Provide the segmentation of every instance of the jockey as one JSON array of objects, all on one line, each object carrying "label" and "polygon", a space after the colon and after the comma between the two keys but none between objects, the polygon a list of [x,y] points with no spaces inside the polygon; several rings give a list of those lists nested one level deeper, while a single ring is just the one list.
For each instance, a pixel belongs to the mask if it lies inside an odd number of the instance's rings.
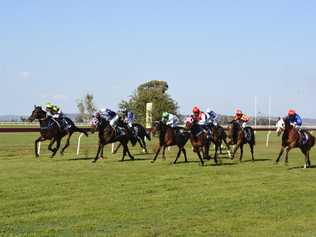
[{"label": "jockey", "polygon": [[135,116],[133,112],[126,110],[128,109],[124,109],[120,112],[122,112],[122,117],[124,122],[128,124],[127,125],[131,128],[132,127],[134,122],[135,122]]},{"label": "jockey", "polygon": [[59,107],[49,102],[49,103],[46,104],[46,110],[49,116],[52,116],[54,118],[59,118],[62,114],[62,113]]},{"label": "jockey", "polygon": [[64,116],[64,115],[61,110],[58,106],[53,104],[49,102],[49,103],[46,104],[46,107],[47,115],[50,116],[55,119],[60,119],[61,123],[60,126],[61,124],[62,129],[68,130],[69,129],[71,125],[69,125],[67,121]]},{"label": "jockey", "polygon": [[119,119],[119,117],[116,112],[112,111],[113,110],[106,108],[108,109],[102,108],[104,109],[100,109],[99,111],[96,115],[98,116],[95,116],[99,119],[100,117],[105,119],[105,120],[109,121],[110,125],[114,128],[115,128]]},{"label": "jockey", "polygon": [[244,128],[247,126],[247,122],[249,121],[249,117],[247,115],[243,114],[243,113],[240,109],[236,109],[234,120],[236,120],[240,125],[241,123],[241,127]]},{"label": "jockey", "polygon": [[301,128],[302,124],[302,120],[300,116],[298,115],[294,109],[289,109],[288,112],[288,117],[290,124],[299,129]]},{"label": "jockey", "polygon": [[194,122],[198,123],[198,124],[203,126],[206,125],[207,125],[207,118],[206,114],[199,109],[199,107],[195,106],[192,111],[193,113],[192,117]]},{"label": "jockey", "polygon": [[217,114],[209,108],[207,108],[206,111],[206,119],[207,123],[211,125],[211,126],[215,126],[216,127],[218,123],[217,122]]},{"label": "jockey", "polygon": [[211,127],[207,125],[209,125],[209,123],[207,119],[207,115],[198,108],[200,107],[195,106],[192,111],[193,113],[192,117],[194,122],[200,125],[205,129],[207,130],[207,139],[210,139],[212,134]]},{"label": "jockey", "polygon": [[173,128],[176,128],[179,120],[178,120],[177,116],[172,114],[168,112],[164,112],[162,113],[162,117],[161,121],[165,124]]}]

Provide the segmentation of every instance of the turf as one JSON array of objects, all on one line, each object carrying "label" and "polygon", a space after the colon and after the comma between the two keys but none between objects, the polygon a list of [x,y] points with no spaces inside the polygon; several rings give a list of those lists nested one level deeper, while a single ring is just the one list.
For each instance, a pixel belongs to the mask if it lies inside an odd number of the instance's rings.
[{"label": "turf", "polygon": [[[77,134],[73,137],[72,144],[64,156],[58,155],[51,159],[47,150],[47,143],[42,144],[40,160],[34,158],[33,143],[38,133],[0,134],[0,236],[215,236],[316,236],[316,207],[315,203],[316,191],[316,168],[303,169],[304,157],[298,150],[290,152],[289,165],[284,165],[283,160],[277,165],[272,164],[279,150],[280,140],[272,133],[269,149],[265,147],[265,132],[257,133],[257,144],[255,150],[255,162],[250,161],[249,148],[246,148],[243,162],[233,161],[222,155],[223,165],[215,165],[211,159],[203,168],[199,163],[196,155],[192,153],[190,145],[186,146],[190,163],[184,163],[182,156],[178,165],[172,165],[177,149],[173,148],[167,154],[167,160],[158,159],[156,163],[150,163],[153,153],[143,154],[138,146],[130,148],[136,159],[132,161],[120,162],[121,154],[111,155],[107,147],[105,151],[106,159],[99,161],[95,164],[91,163],[97,148],[97,136],[82,139],[81,153],[78,158],[75,154]],[[150,142],[150,152],[154,150],[157,140]],[[316,153],[314,148],[310,157],[313,165]]]}]

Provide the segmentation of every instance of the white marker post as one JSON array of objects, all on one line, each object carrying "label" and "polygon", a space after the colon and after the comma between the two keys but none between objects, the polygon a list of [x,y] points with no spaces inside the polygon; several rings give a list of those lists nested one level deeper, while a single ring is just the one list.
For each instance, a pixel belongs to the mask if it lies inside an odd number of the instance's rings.
[{"label": "white marker post", "polygon": [[85,134],[81,133],[78,138],[77,151],[77,157],[79,155],[80,149],[81,137]]},{"label": "white marker post", "polygon": [[114,154],[115,148],[115,143],[112,143],[111,146],[111,153]]},{"label": "white marker post", "polygon": [[269,96],[268,109],[268,122],[269,120],[268,125],[269,130],[268,132],[266,142],[266,147],[269,147],[269,140],[271,132],[270,127],[271,129],[271,96]]},{"label": "white marker post", "polygon": [[38,142],[37,152],[39,156],[40,153],[41,147],[41,142]]}]

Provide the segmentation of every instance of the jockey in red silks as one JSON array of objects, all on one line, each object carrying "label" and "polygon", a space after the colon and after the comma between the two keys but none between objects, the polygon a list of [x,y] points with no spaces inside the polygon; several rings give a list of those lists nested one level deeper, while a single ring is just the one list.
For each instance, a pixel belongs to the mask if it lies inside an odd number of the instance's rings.
[{"label": "jockey in red silks", "polygon": [[192,119],[193,117],[193,122],[198,124],[202,126],[206,131],[207,129],[207,139],[210,139],[211,137],[211,129],[208,125],[207,115],[198,108],[200,107],[195,106],[192,111],[193,112]]},{"label": "jockey in red silks", "polygon": [[207,119],[207,118],[206,114],[199,109],[199,107],[195,106],[192,111],[193,113],[192,117],[194,122],[198,123],[198,124],[203,126],[206,125]]},{"label": "jockey in red silks", "polygon": [[247,125],[248,120],[249,122],[249,118],[246,114],[242,114],[244,113],[239,109],[236,109],[234,120],[235,120],[240,123],[242,128],[245,128]]}]

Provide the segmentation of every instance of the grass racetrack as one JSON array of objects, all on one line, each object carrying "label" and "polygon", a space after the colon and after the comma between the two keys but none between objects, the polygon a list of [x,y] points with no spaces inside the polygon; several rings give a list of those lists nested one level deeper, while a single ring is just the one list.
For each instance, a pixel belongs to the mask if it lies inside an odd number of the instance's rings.
[{"label": "grass racetrack", "polygon": [[[63,157],[58,154],[52,160],[47,149],[48,142],[43,142],[39,160],[34,157],[34,140],[38,137],[37,133],[0,134],[0,236],[167,236],[316,236],[316,168],[303,169],[304,157],[298,150],[291,151],[288,165],[284,165],[283,159],[277,166],[273,164],[279,150],[280,139],[272,133],[270,147],[265,147],[266,132],[258,132],[255,150],[256,162],[251,162],[248,145],[245,150],[243,163],[223,157],[223,164],[215,166],[213,160],[207,161],[205,168],[199,164],[197,156],[192,153],[190,144],[186,145],[190,163],[184,163],[181,155],[179,164],[171,165],[176,155],[177,149],[173,148],[167,153],[167,160],[163,160],[159,157],[156,163],[149,163],[154,154],[143,154],[138,145],[130,149],[135,156],[135,161],[119,162],[122,152],[111,156],[109,146],[105,149],[106,160],[99,160],[96,164],[91,163],[97,149],[97,139],[95,135],[88,138],[82,137],[81,154],[76,158],[76,145],[78,134],[74,134],[71,145]],[[312,168],[316,163],[316,153],[314,147],[311,153]],[[157,142],[156,139],[149,144],[151,153]]]}]

